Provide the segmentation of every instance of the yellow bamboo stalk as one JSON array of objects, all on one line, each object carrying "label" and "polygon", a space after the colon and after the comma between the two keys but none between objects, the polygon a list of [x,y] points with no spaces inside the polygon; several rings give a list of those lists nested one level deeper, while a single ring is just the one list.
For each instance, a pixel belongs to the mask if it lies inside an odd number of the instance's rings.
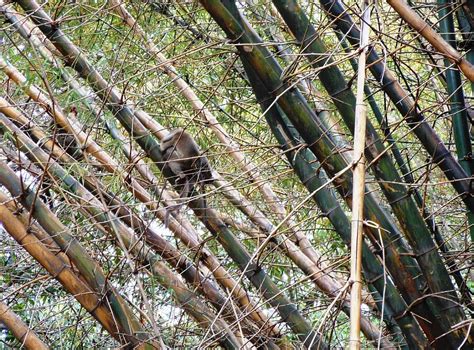
[{"label": "yellow bamboo stalk", "polygon": [[35,350],[46,350],[50,348],[23,322],[19,316],[15,313],[4,303],[0,301],[0,321],[5,324],[15,337],[22,345],[28,349]]},{"label": "yellow bamboo stalk", "polygon": [[90,138],[89,135],[81,130],[72,122],[71,118],[68,118],[59,105],[50,99],[48,97],[46,93],[42,92],[39,88],[32,84],[30,84],[28,80],[20,71],[10,64],[0,55],[0,69],[16,84],[21,87],[26,94],[33,100],[43,107],[43,109],[49,113],[55,122],[65,129],[69,133],[74,136],[81,146],[90,154],[101,162],[109,171],[113,171],[113,167],[109,165],[113,163],[113,159],[107,155],[97,143]]},{"label": "yellow bamboo stalk", "polygon": [[468,61],[455,49],[447,42],[403,0],[387,0],[387,2],[400,16],[400,17],[425,38],[436,50],[457,66],[470,81],[474,83],[474,66]]},{"label": "yellow bamboo stalk", "polygon": [[45,245],[32,234],[29,234],[24,226],[19,219],[14,216],[6,206],[2,204],[0,207],[0,219],[5,230],[37,261],[57,280],[63,285],[65,289],[75,297],[86,310],[94,316],[111,335],[119,341],[124,341],[115,321],[108,308],[86,283],[79,279],[71,269],[63,260],[47,249]]},{"label": "yellow bamboo stalk", "polygon": [[363,0],[362,3],[363,14],[362,19],[360,45],[361,49],[359,57],[358,67],[357,90],[355,114],[355,122],[353,164],[354,168],[353,175],[353,194],[352,211],[351,234],[351,272],[350,277],[351,285],[350,328],[349,349],[360,349],[361,307],[362,278],[361,265],[362,259],[363,221],[363,211],[365,188],[365,174],[366,162],[364,154],[366,133],[366,105],[364,99],[365,71],[366,67],[366,57],[368,49],[369,37],[371,7],[370,6],[370,0]]}]

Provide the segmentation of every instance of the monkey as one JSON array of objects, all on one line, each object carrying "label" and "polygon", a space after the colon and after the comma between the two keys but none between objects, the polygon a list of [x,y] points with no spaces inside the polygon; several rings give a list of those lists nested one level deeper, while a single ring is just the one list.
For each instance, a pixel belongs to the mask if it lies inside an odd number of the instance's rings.
[{"label": "monkey", "polygon": [[[70,156],[79,162],[84,160],[84,155],[81,147],[75,137],[71,134],[64,128],[53,121],[53,120],[49,122],[48,127],[52,132],[52,136],[54,136],[54,141]],[[53,201],[53,197],[51,191],[52,184],[50,179],[44,177],[40,185],[41,191],[40,197],[48,206],[51,210],[54,208]],[[70,113],[74,113],[74,117],[76,116],[77,112],[74,106],[71,109]]]},{"label": "monkey", "polygon": [[161,140],[160,149],[166,164],[175,175],[180,179],[187,178],[194,178],[193,184],[205,181],[212,180],[212,172],[207,158],[203,156],[200,148],[191,136],[181,128],[177,128]]},{"label": "monkey", "polygon": [[[61,146],[66,152],[68,154],[76,160],[81,162],[84,158],[83,151],[76,138],[63,127],[57,124],[53,120],[49,124],[55,138],[55,142]],[[77,116],[77,109],[75,106],[71,106],[68,115],[74,118],[78,117]]]},{"label": "monkey", "polygon": [[[212,171],[208,159],[202,153],[201,149],[192,137],[180,127],[170,132],[167,136],[163,138],[160,144],[160,150],[162,154],[165,165],[176,177],[176,185],[181,189],[180,198],[189,198],[197,185],[201,186],[202,191],[205,184],[213,181]],[[165,218],[165,226],[168,226],[169,215],[172,211],[179,210],[183,203],[174,206],[168,209]]]}]

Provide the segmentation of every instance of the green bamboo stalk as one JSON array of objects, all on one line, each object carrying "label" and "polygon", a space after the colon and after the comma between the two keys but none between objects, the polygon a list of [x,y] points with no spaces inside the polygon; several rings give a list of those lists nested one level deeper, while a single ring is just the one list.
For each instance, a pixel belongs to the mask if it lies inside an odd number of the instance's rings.
[{"label": "green bamboo stalk", "polygon": [[[425,149],[432,158],[433,163],[437,164],[451,182],[454,189],[458,192],[470,211],[474,213],[474,196],[470,195],[472,192],[470,181],[466,173],[459,163],[457,162],[436,133],[426,120],[414,101],[410,96],[403,88],[383,62],[378,55],[375,50],[371,50],[368,59],[370,70],[382,89],[391,100],[404,118]],[[342,4],[339,0],[319,0],[324,8],[334,21],[338,29],[345,34],[352,45],[359,47],[359,41],[360,31]]]},{"label": "green bamboo stalk", "polygon": [[[369,160],[378,159],[371,167],[379,184],[399,221],[402,229],[412,246],[418,262],[432,292],[447,295],[451,298],[453,302],[436,300],[440,304],[440,308],[450,310],[440,314],[446,323],[444,331],[448,332],[452,326],[462,321],[465,317],[457,301],[457,296],[445,265],[438,251],[428,228],[410,192],[402,182],[373,125],[368,120],[367,125],[367,147],[364,152]],[[272,0],[288,26],[303,48],[305,55],[316,68],[320,68],[319,77],[323,85],[331,96],[333,101],[351,132],[355,134],[355,97],[346,82],[344,77],[330,57],[324,44],[304,13],[295,0]]]},{"label": "green bamboo stalk", "polygon": [[[444,61],[446,69],[447,91],[450,102],[450,110],[452,121],[454,138],[456,146],[456,151],[459,162],[467,174],[472,177],[474,170],[474,161],[473,157],[467,111],[465,107],[464,93],[462,83],[461,75],[458,69],[454,69],[449,60],[445,58]],[[438,0],[439,29],[441,35],[445,41],[457,50],[453,17],[453,9],[450,1],[442,0]],[[468,211],[467,215],[471,238],[471,242],[474,242],[474,213]]]},{"label": "green bamboo stalk", "polygon": [[[474,171],[474,160],[472,157],[472,146],[471,146],[469,129],[467,112],[464,105],[464,95],[461,76],[459,70],[453,68],[449,60],[445,59],[447,86],[447,91],[450,97],[450,106],[453,123],[453,128],[457,154],[459,163],[470,177]],[[452,13],[453,12],[452,5],[447,0],[438,0],[438,14],[440,18],[440,28],[441,36],[452,46],[456,49],[457,45],[455,35],[455,31]]]},{"label": "green bamboo stalk", "polygon": [[[366,84],[364,88],[367,99],[380,128],[384,131],[384,136],[387,141],[404,180],[408,184],[414,184],[414,179],[411,172],[401,154],[389,128],[386,124],[382,113],[377,103],[369,86]],[[410,192],[414,194],[414,199],[418,207],[421,212],[427,226],[434,238],[440,251],[448,255],[449,250],[433,217],[427,207],[423,202],[423,198],[417,188],[411,187]],[[450,272],[454,278],[464,300],[469,305],[470,293],[456,263],[452,260],[445,259]],[[335,30],[340,43],[348,54],[351,50],[345,38],[339,30]],[[350,62],[352,67],[355,72],[357,71],[357,64],[354,59],[350,58]]]},{"label": "green bamboo stalk", "polygon": [[[253,66],[268,90],[278,99],[278,104],[287,115],[291,117],[293,122],[313,152],[318,158],[325,169],[333,177],[336,173],[340,176],[337,180],[338,189],[343,197],[350,203],[351,177],[346,173],[339,174],[348,167],[345,159],[338,153],[328,131],[321,124],[312,110],[296,88],[280,81],[283,71],[271,55],[263,46],[255,33],[248,26],[244,31],[242,18],[240,22],[230,13],[223,9],[223,5],[215,1],[202,1],[204,6],[231,39],[243,44],[238,46],[242,59],[248,59],[249,63]],[[401,290],[405,299],[411,302],[417,300],[416,293],[420,298],[423,294],[423,280],[419,278],[419,272],[416,262],[411,258],[398,230],[387,214],[380,208],[375,198],[369,194],[366,203],[367,219],[379,223],[382,230],[378,231],[372,231],[372,239],[376,245],[380,234],[384,239],[388,266],[397,283],[397,287]],[[426,333],[430,335],[432,328],[437,335],[445,334],[436,318],[443,317],[444,312],[434,301],[424,297],[423,301],[431,307],[419,308],[426,318],[433,320],[431,325],[425,323],[423,327]],[[235,5],[231,2],[227,2],[227,10],[236,12]],[[244,45],[251,43],[251,50]],[[425,322],[420,319],[421,324]],[[442,342],[447,338],[443,337]]]},{"label": "green bamboo stalk", "polygon": [[[157,142],[134,116],[134,111],[122,101],[121,97],[116,90],[110,88],[108,84],[59,28],[53,22],[46,13],[34,0],[20,0],[16,2],[27,12],[42,31],[61,53],[65,62],[77,71],[92,87],[100,97],[109,102],[108,106],[127,131],[131,133],[137,142],[162,171],[164,162]],[[307,347],[324,349],[328,347],[322,339],[321,335],[317,334],[299,312],[294,304],[290,302],[278,287],[268,276],[261,266],[253,263],[250,255],[245,248],[236,238],[212,209],[208,208],[202,198],[195,198],[188,203],[190,207],[222,245],[229,255],[237,264],[244,274],[263,295],[268,303],[277,309],[283,319]],[[165,177],[173,183],[173,174],[168,170],[164,170]]]},{"label": "green bamboo stalk", "polygon": [[[470,63],[474,65],[474,6],[472,2],[464,1],[461,7],[457,7],[457,18],[459,23],[460,31],[464,38],[464,48],[466,52],[466,58]],[[471,81],[470,88],[471,86],[471,94],[474,94],[474,82]]]},{"label": "green bamboo stalk", "polygon": [[[278,105],[274,104],[275,100],[266,89],[247,61],[243,60],[244,68],[251,85],[264,114],[267,122],[298,177],[310,193],[314,193],[313,198],[317,204],[346,244],[350,247],[350,223],[344,211],[336,199],[336,195],[325,185],[329,181],[320,169],[320,165],[313,153],[301,144],[301,137]],[[378,259],[365,242],[362,248],[363,265],[366,282],[376,290],[383,299],[383,316],[389,328],[393,330],[397,322],[406,339],[409,348],[428,348],[427,340],[412,313],[392,282],[386,275],[384,268]],[[378,304],[382,310],[382,305]]]}]

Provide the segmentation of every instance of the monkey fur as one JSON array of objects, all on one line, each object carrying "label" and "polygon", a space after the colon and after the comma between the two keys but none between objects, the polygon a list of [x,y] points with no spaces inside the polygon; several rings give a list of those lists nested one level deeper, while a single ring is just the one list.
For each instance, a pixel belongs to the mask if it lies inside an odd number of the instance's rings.
[{"label": "monkey fur", "polygon": [[[193,191],[198,184],[203,189],[205,183],[213,182],[212,171],[207,158],[202,154],[201,150],[193,138],[181,128],[175,129],[162,139],[160,147],[165,165],[175,176],[176,184],[180,190],[180,198],[189,198]],[[173,206],[167,210],[165,221],[165,226],[168,226],[169,215],[171,211],[179,210],[183,203]]]}]

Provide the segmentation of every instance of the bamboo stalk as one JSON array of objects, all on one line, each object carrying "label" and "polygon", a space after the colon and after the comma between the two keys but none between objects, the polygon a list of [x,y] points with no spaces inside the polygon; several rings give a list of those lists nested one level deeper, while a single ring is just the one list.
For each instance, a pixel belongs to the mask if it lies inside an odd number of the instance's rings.
[{"label": "bamboo stalk", "polygon": [[[470,63],[474,65],[474,50],[473,48],[474,38],[471,33],[474,32],[474,7],[471,2],[465,1],[461,8],[457,8],[457,18],[459,25],[461,34],[462,34],[465,41],[466,58]],[[471,94],[474,94],[474,82],[471,82],[470,86],[471,90]]]},{"label": "bamboo stalk", "polygon": [[[79,279],[70,268],[69,266],[65,265],[64,261],[51,252],[32,234],[28,234],[22,223],[10,212],[6,206],[2,204],[0,207],[0,217],[6,231],[34,258],[56,279],[60,282],[69,293],[73,295],[84,308],[95,317],[110,334],[121,343],[126,344],[115,320],[107,304],[101,302],[101,298],[84,282]],[[0,179],[1,179],[9,173],[0,172]]]},{"label": "bamboo stalk", "polygon": [[365,76],[366,62],[366,56],[368,49],[371,18],[371,7],[370,0],[363,0],[361,5],[362,15],[361,38],[360,37],[361,47],[359,57],[357,77],[357,92],[355,114],[355,122],[353,148],[353,193],[352,210],[351,233],[351,255],[350,280],[352,285],[351,290],[350,330],[349,341],[349,349],[359,350],[361,345],[360,336],[361,301],[362,279],[361,267],[362,265],[362,249],[363,233],[365,181],[366,162],[364,153],[365,149],[367,114],[367,109],[364,97]]},{"label": "bamboo stalk", "polygon": [[[472,177],[474,170],[474,160],[472,156],[472,149],[469,125],[467,111],[465,107],[463,86],[460,71],[452,68],[449,59],[445,59],[447,90],[450,102],[450,111],[452,122],[453,133],[456,146],[456,151],[459,162],[468,175]],[[438,12],[440,19],[440,28],[441,36],[453,49],[457,49],[453,17],[452,13],[453,9],[449,1],[443,0],[437,0],[438,8]],[[474,242],[474,213],[470,212],[467,213],[469,229],[471,237],[471,242]]]},{"label": "bamboo stalk", "polygon": [[[458,193],[470,211],[474,213],[474,198],[471,194],[472,190],[469,177],[461,166],[454,158],[441,139],[426,120],[411,96],[402,86],[375,50],[371,50],[367,59],[371,72],[375,79],[380,84],[381,88],[388,96],[419,140],[431,157],[433,162],[443,171],[446,177],[450,180],[453,187]],[[339,0],[320,0],[321,4],[334,21],[338,29],[347,36],[348,39],[356,48],[359,44],[360,31],[357,26],[353,21],[347,10]]]},{"label": "bamboo stalk", "polygon": [[[19,85],[32,100],[36,101],[50,114],[54,121],[56,123],[62,127],[69,133],[75,137],[81,147],[94,157],[98,159],[104,166],[108,166],[110,164],[114,164],[114,160],[110,157],[98,146],[96,142],[91,139],[88,134],[84,132],[74,125],[67,117],[62,108],[48,98],[47,95],[34,85],[29,83],[27,78],[22,74],[12,65],[5,61],[0,53],[0,69],[14,82]],[[109,167],[108,171],[112,171],[112,167]]]},{"label": "bamboo stalk", "polygon": [[[453,69],[447,58],[445,60],[447,91],[450,101],[450,106],[453,123],[453,133],[456,144],[456,150],[459,162],[469,176],[474,172],[474,161],[471,156],[472,148],[469,132],[468,117],[466,109],[464,105],[464,93],[461,76],[459,70]],[[453,8],[448,0],[438,0],[438,12],[440,19],[440,29],[441,35],[452,48],[456,48],[456,41],[453,17]]]},{"label": "bamboo stalk", "polygon": [[[12,333],[21,345],[23,348],[23,345],[26,349],[37,350],[48,350],[49,348],[36,334],[36,333],[27,326],[18,315],[9,308],[8,305],[0,301],[0,320]],[[0,206],[0,216],[2,211]]]},{"label": "bamboo stalk", "polygon": [[456,65],[471,82],[474,82],[474,66],[468,61],[440,35],[409,6],[405,1],[399,0],[387,0],[387,2],[400,16],[400,17],[419,33],[440,53],[447,59]]}]

